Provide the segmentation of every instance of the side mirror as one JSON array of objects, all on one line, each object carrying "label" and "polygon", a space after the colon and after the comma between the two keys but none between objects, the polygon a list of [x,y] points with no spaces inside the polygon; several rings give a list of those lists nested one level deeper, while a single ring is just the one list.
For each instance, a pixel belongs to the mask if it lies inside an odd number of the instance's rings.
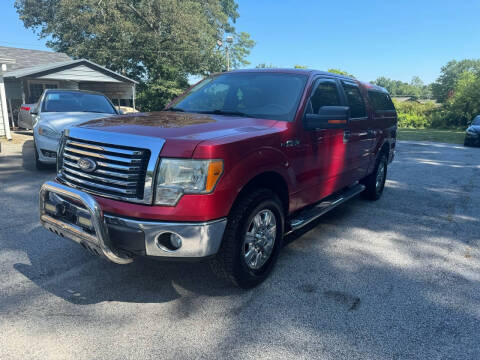
[{"label": "side mirror", "polygon": [[307,130],[322,129],[343,129],[347,127],[349,116],[349,112],[350,110],[348,106],[324,106],[319,109],[317,114],[305,114],[304,125]]}]

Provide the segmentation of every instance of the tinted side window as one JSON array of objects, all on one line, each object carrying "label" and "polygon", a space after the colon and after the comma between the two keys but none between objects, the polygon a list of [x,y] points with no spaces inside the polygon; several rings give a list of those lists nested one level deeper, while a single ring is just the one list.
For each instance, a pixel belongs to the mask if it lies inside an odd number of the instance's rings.
[{"label": "tinted side window", "polygon": [[387,93],[380,92],[370,90],[372,91],[368,91],[368,95],[372,105],[376,111],[384,111],[395,110],[395,109],[394,105],[390,97]]},{"label": "tinted side window", "polygon": [[336,82],[327,80],[320,80],[316,89],[310,100],[307,110],[308,113],[312,113],[317,114],[322,106],[342,106],[341,101]]},{"label": "tinted side window", "polygon": [[347,99],[348,103],[350,107],[351,118],[357,118],[366,117],[366,113],[365,104],[362,96],[358,87],[359,86],[349,84],[344,82],[343,85]]}]

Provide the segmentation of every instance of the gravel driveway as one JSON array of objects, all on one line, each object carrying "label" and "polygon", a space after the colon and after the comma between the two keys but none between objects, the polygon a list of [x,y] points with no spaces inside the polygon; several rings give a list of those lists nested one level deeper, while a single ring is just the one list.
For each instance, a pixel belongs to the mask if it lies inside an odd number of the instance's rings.
[{"label": "gravel driveway", "polygon": [[0,359],[254,359],[480,359],[480,149],[443,144],[399,142],[396,160],[389,169],[388,181],[383,198],[373,203],[356,198],[328,214],[304,231],[290,238],[271,277],[259,287],[247,292],[235,289],[211,275],[208,264],[161,262],[142,260],[126,266],[114,265],[89,255],[80,246],[55,236],[39,226],[36,194],[42,182],[54,176],[54,171],[38,172],[33,169],[32,140],[11,147],[0,158]]}]

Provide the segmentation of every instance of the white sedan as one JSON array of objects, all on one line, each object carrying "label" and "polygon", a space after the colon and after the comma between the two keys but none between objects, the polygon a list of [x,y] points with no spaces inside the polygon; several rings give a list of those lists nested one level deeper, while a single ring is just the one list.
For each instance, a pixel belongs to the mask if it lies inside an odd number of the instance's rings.
[{"label": "white sedan", "polygon": [[35,161],[37,169],[42,169],[48,166],[56,163],[56,158],[62,133],[67,128],[94,119],[109,117],[119,114],[109,99],[104,95],[100,93],[72,90],[47,89],[44,93],[37,104],[30,112],[33,119],[33,127],[35,155]]}]

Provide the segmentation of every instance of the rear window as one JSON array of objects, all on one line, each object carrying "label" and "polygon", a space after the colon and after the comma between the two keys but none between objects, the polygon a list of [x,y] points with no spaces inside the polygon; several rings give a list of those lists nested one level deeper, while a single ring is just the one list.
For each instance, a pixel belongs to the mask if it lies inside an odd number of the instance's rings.
[{"label": "rear window", "polygon": [[387,93],[376,91],[369,90],[368,93],[369,98],[374,110],[379,111],[390,111],[395,110],[394,104],[393,103],[390,97]]}]

